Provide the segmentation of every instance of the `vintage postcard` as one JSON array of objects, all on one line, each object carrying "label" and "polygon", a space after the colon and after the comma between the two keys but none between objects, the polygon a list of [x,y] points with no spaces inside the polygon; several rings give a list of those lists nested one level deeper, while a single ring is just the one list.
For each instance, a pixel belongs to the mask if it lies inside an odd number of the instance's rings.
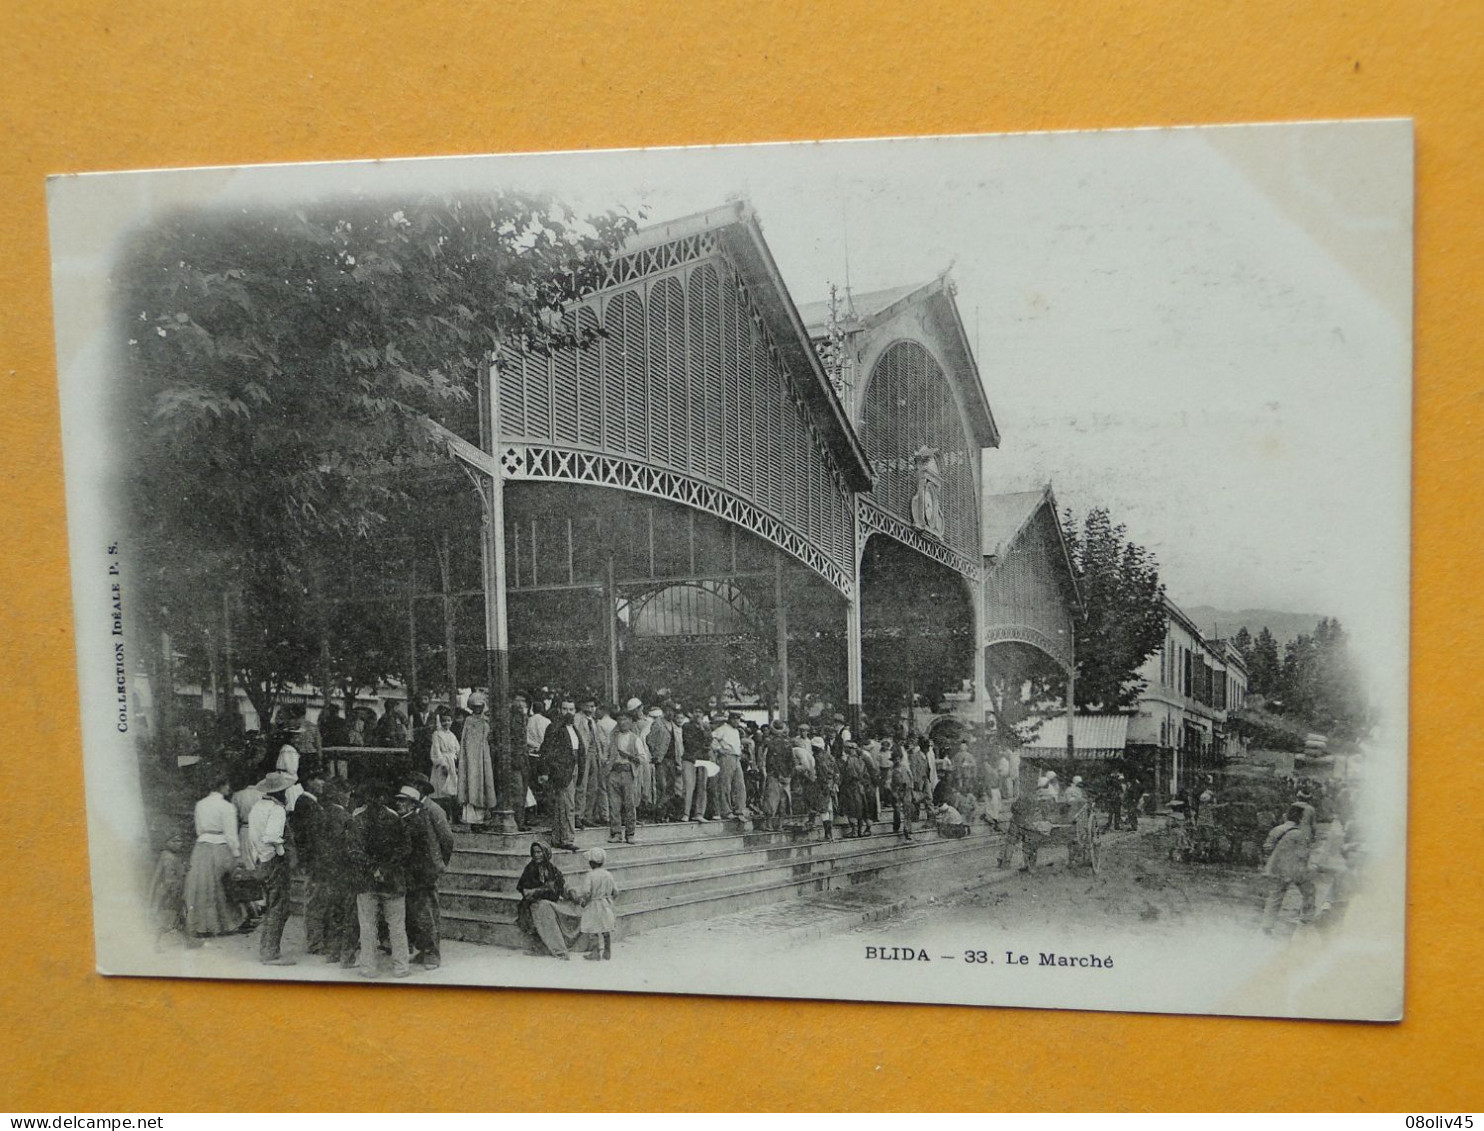
[{"label": "vintage postcard", "polygon": [[1403,993],[1411,386],[1413,139],[1410,121],[1373,121],[836,142],[108,173],[55,177],[48,188],[98,968],[103,974],[617,990],[1386,1020],[1401,1017]]}]

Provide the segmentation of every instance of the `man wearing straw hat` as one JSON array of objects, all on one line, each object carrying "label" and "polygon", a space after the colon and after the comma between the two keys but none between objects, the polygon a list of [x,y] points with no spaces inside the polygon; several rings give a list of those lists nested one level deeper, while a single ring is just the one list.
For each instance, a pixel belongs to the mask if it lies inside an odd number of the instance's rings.
[{"label": "man wearing straw hat", "polygon": [[266,907],[262,921],[259,947],[260,961],[263,965],[284,966],[295,965],[297,961],[281,956],[281,942],[289,911],[290,881],[289,863],[286,857],[287,808],[286,795],[289,788],[297,783],[293,774],[276,770],[267,775],[258,787],[263,795],[254,805],[249,815],[248,828],[249,852],[257,879],[263,884]]}]

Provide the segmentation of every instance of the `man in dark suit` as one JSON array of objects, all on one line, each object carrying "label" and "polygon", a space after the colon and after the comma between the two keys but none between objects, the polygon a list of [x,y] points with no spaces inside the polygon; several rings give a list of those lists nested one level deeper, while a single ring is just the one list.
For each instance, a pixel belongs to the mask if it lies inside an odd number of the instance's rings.
[{"label": "man in dark suit", "polygon": [[575,838],[572,786],[578,767],[585,762],[587,752],[575,721],[575,712],[565,708],[547,730],[540,752],[540,759],[546,778],[547,794],[552,820],[552,840],[555,847],[576,850]]}]

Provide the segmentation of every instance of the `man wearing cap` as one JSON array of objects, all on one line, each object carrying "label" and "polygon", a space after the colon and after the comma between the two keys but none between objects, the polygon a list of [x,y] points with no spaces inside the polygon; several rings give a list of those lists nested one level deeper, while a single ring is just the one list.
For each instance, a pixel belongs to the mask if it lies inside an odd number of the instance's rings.
[{"label": "man wearing cap", "polygon": [[1062,793],[1061,798],[1062,802],[1082,802],[1085,798],[1085,793],[1083,789],[1083,779],[1079,776],[1074,776],[1070,784]]},{"label": "man wearing cap", "polygon": [[552,839],[556,848],[576,850],[572,808],[573,795],[571,788],[576,769],[583,761],[586,754],[580,734],[575,726],[575,713],[564,713],[559,720],[547,728],[540,755],[541,761],[547,780],[547,798],[551,813]]},{"label": "man wearing cap", "polygon": [[634,843],[638,795],[637,774],[641,756],[640,749],[645,744],[638,734],[636,720],[629,713],[619,718],[611,749],[608,771],[609,803],[609,840],[615,842],[621,839],[628,843]]},{"label": "man wearing cap", "polygon": [[284,771],[274,771],[260,784],[263,794],[250,811],[248,825],[250,861],[264,889],[266,906],[261,925],[260,946],[260,962],[266,965],[282,966],[295,965],[295,960],[281,957],[281,942],[289,911],[290,877],[286,849],[287,814],[286,792],[296,779]]},{"label": "man wearing cap", "polygon": [[705,769],[696,765],[709,751],[710,733],[703,714],[699,719],[692,719],[681,710],[677,720],[680,727],[681,751],[682,803],[680,819],[701,822],[706,821],[707,779]]},{"label": "man wearing cap", "polygon": [[787,803],[794,762],[792,745],[787,734],[787,725],[781,720],[775,720],[769,733],[764,742],[765,790],[762,807],[766,828],[776,831],[781,829],[784,812],[788,807]]},{"label": "man wearing cap", "polygon": [[674,780],[677,771],[672,757],[675,744],[673,731],[666,719],[666,712],[657,705],[647,712],[648,726],[643,738],[648,754],[651,770],[654,780],[654,800],[651,807],[661,811],[656,815],[663,817],[663,811],[674,791]]},{"label": "man wearing cap", "polygon": [[406,827],[409,849],[406,877],[405,910],[405,926],[410,947],[418,952],[419,960],[426,969],[436,969],[441,965],[440,942],[440,919],[437,895],[437,882],[447,864],[432,815],[424,806],[424,796],[418,784],[408,784],[401,787],[394,800],[396,811]]},{"label": "man wearing cap", "polygon": [[[362,803],[352,815],[348,844],[354,886],[359,933],[358,964],[362,977],[377,978],[378,928],[380,919],[386,922],[391,949],[394,977],[406,977],[410,972],[410,955],[406,924],[406,896],[408,867],[412,849],[407,827],[392,807],[384,786],[369,785],[361,789]],[[411,805],[409,800],[397,804]]]},{"label": "man wearing cap", "polygon": [[680,811],[685,799],[685,781],[683,768],[685,749],[683,732],[680,720],[682,712],[678,704],[671,702],[666,705],[663,711],[663,718],[654,722],[653,726],[666,728],[670,736],[667,759],[668,769],[668,787],[666,793],[658,797],[660,820],[684,820],[686,815]]},{"label": "man wearing cap", "polygon": [[574,721],[584,746],[584,758],[576,776],[574,803],[574,824],[579,828],[606,823],[607,813],[606,788],[600,789],[600,778],[604,776],[601,745],[595,719],[596,701],[591,697],[585,697],[579,702]]},{"label": "man wearing cap", "polygon": [[637,771],[638,805],[648,818],[653,814],[655,799],[654,765],[647,742],[653,721],[639,697],[632,697],[626,702],[625,711],[636,721],[634,730],[639,741],[640,762]]},{"label": "man wearing cap", "polygon": [[742,745],[739,714],[733,711],[719,721],[713,732],[713,748],[717,751],[720,770],[716,787],[717,811],[721,819],[745,819],[748,814],[745,783],[741,763]]}]

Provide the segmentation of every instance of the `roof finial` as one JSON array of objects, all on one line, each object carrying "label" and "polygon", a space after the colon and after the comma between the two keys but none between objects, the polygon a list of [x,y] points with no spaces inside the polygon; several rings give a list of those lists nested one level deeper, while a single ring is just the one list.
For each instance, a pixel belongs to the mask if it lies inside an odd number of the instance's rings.
[{"label": "roof finial", "polygon": [[844,252],[845,304],[849,316],[853,319],[855,315],[852,292],[851,288],[848,213],[845,201],[842,196],[841,202],[842,224]]}]

